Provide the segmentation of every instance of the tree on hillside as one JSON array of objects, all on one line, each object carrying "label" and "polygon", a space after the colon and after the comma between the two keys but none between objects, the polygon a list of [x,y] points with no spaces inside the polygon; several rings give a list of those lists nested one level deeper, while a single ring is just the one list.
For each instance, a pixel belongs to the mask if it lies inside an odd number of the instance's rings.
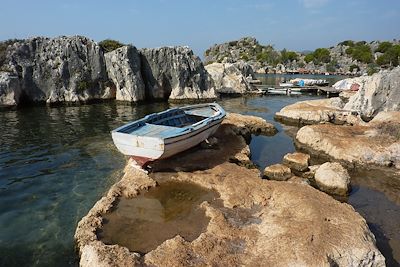
[{"label": "tree on hillside", "polygon": [[400,65],[400,45],[393,45],[385,51],[384,54],[377,58],[376,63],[381,66],[388,65],[392,66],[396,66]]},{"label": "tree on hillside", "polygon": [[283,49],[281,52],[281,61],[284,63],[293,62],[291,61],[298,60],[298,56],[296,52],[290,51],[285,50],[287,49]]},{"label": "tree on hillside", "polygon": [[390,49],[390,48],[394,45],[390,42],[385,41],[385,42],[380,43],[378,47],[375,51],[375,52],[379,52],[384,53]]},{"label": "tree on hillside", "polygon": [[370,46],[369,46],[363,41],[359,42],[357,42],[353,47],[349,47],[346,51],[346,54],[350,55],[354,60],[357,60],[364,63],[372,63],[373,61],[373,57]]},{"label": "tree on hillside", "polygon": [[329,50],[325,48],[317,48],[313,53],[314,60],[313,58],[313,60],[315,64],[328,63],[329,63],[331,59]]}]

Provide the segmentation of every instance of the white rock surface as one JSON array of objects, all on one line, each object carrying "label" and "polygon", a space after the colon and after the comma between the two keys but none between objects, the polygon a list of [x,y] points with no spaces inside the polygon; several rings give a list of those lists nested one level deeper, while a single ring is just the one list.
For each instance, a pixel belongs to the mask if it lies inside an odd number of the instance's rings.
[{"label": "white rock surface", "polygon": [[245,76],[244,76],[239,68],[237,68],[235,64],[227,63],[214,63],[205,66],[206,70],[211,76],[214,82],[214,85],[218,93],[231,94],[242,94],[253,89],[253,87],[247,80]]},{"label": "white rock surface", "polygon": [[124,46],[105,54],[106,67],[109,78],[111,79],[116,87],[116,100],[135,102],[145,99],[145,85],[141,73],[141,64],[140,55],[135,46]]},{"label": "white rock surface", "polygon": [[335,163],[328,162],[323,164],[316,170],[315,175],[315,180],[317,185],[319,189],[329,194],[335,195],[344,196],[348,195],[350,186],[350,177],[346,169],[340,164],[335,162]]}]

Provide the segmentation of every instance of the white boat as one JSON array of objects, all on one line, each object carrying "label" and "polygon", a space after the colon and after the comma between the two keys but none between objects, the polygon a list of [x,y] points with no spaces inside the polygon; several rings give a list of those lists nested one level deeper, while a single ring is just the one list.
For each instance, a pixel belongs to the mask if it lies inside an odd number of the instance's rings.
[{"label": "white boat", "polygon": [[289,83],[285,82],[283,83],[279,83],[279,86],[282,87],[291,87],[296,86],[292,83]]},{"label": "white boat", "polygon": [[173,108],[162,112],[148,115],[141,119],[131,122],[116,129],[111,132],[113,141],[120,152],[133,158],[141,167],[145,166],[148,162],[169,157],[197,145],[214,133],[215,133],[226,114],[222,107],[214,102],[207,104],[200,104],[177,108]]}]

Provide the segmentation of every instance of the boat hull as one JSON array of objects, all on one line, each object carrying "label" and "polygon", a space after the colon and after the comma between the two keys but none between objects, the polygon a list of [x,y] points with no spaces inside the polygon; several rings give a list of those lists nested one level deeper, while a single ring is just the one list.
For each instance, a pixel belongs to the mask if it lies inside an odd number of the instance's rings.
[{"label": "boat hull", "polygon": [[140,120],[130,123],[111,132],[114,143],[120,152],[128,156],[144,159],[151,161],[170,157],[197,145],[210,136],[215,133],[225,116],[224,110],[218,105],[214,103],[210,104],[210,110],[207,110],[206,105],[197,105],[180,108],[189,116],[198,116],[202,120],[189,125],[181,127],[173,127],[165,125],[154,124],[148,121],[158,118],[160,122],[168,120],[175,121],[177,117],[168,117],[168,113],[175,114],[176,109],[150,115]]}]

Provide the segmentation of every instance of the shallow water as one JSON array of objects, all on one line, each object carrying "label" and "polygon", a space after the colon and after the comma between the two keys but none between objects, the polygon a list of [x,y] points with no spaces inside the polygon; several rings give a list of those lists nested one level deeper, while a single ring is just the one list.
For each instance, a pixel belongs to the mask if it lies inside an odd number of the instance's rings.
[{"label": "shallow water", "polygon": [[200,204],[204,201],[211,203],[215,201],[218,196],[216,192],[206,189],[195,184],[186,182],[171,181],[162,183],[158,186],[149,190],[132,199],[121,198],[114,211],[108,214],[104,217],[106,222],[98,235],[103,242],[107,244],[118,244],[126,247],[131,251],[142,253],[146,253],[152,250],[165,241],[179,235],[187,241],[192,241],[198,237],[206,228],[209,222],[209,218],[205,214],[205,210],[200,208]]},{"label": "shallow water", "polygon": [[[109,131],[122,124],[150,113],[163,110],[169,106],[165,103],[149,104],[134,106],[111,103],[103,103],[73,107],[34,107],[13,111],[0,111],[0,266],[72,266],[77,264],[74,248],[73,237],[77,222],[84,216],[105,191],[120,177],[122,168],[125,164],[125,158],[114,148]],[[400,254],[398,230],[400,209],[398,198],[400,194],[400,181],[374,173],[355,176],[352,182],[355,189],[350,196],[349,201],[366,219],[378,240],[378,246],[392,265],[400,261]],[[302,100],[316,98],[312,96],[253,96],[224,99],[219,102],[229,111],[259,116],[273,122],[279,130],[278,134],[272,137],[254,136],[250,144],[252,159],[261,169],[268,165],[280,162],[285,154],[295,150],[292,138],[287,134],[297,129],[273,121],[274,114],[284,106]]]}]

